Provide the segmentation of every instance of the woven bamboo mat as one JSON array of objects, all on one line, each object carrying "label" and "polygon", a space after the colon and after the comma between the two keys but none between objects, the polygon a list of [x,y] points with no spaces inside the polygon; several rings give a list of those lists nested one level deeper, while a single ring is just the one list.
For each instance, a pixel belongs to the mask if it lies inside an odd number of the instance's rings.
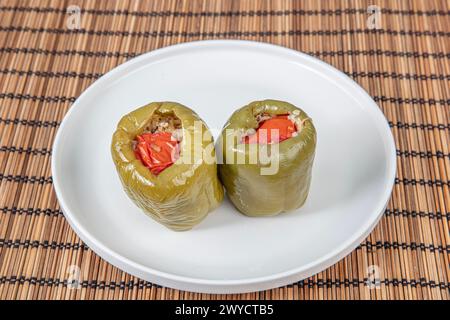
[{"label": "woven bamboo mat", "polygon": [[[306,1],[300,2],[276,1],[88,1],[36,1],[2,0],[0,4],[0,299],[215,299],[450,299],[450,201],[449,190],[450,168],[450,2],[436,0],[406,1]],[[373,96],[389,121],[397,146],[398,173],[392,196],[383,218],[368,238],[345,259],[313,277],[288,286],[263,292],[235,295],[217,295],[197,294],[165,288],[140,280],[106,263],[81,242],[63,217],[53,191],[50,164],[52,142],[62,119],[76,97],[103,73],[139,54],[165,46],[200,39],[248,39],[278,44],[314,55],[347,73]],[[81,29],[67,29],[68,5],[78,5],[81,9]],[[373,30],[367,28],[367,7],[372,4],[379,5],[381,29]],[[71,265],[80,267],[81,287],[73,290],[69,285]],[[375,265],[380,281],[373,286],[370,265]]]}]

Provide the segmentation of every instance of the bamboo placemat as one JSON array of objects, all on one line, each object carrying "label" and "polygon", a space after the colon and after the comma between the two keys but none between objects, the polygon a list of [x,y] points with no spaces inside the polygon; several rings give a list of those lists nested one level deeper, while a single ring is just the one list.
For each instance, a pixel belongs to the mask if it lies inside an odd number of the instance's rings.
[{"label": "bamboo placemat", "polygon": [[[51,0],[35,1],[1,0],[0,5],[0,299],[210,299],[450,299],[450,236],[449,232],[450,208],[449,184],[450,172],[450,2],[437,0],[405,1],[255,1],[111,1]],[[314,55],[347,73],[373,96],[389,121],[397,146],[398,173],[391,200],[382,219],[370,236],[345,259],[313,277],[288,286],[262,292],[232,295],[197,294],[165,288],[140,280],[106,263],[81,242],[63,217],[53,191],[50,164],[52,142],[62,119],[76,97],[101,75],[136,55],[165,46],[200,39],[246,39],[274,43]],[[69,30],[67,9],[71,4],[81,7],[80,29]],[[369,29],[367,7],[373,4],[380,7],[380,29]],[[72,279],[70,266],[80,267],[81,285],[79,289],[71,288]],[[374,281],[374,271],[379,275],[379,282]]]}]

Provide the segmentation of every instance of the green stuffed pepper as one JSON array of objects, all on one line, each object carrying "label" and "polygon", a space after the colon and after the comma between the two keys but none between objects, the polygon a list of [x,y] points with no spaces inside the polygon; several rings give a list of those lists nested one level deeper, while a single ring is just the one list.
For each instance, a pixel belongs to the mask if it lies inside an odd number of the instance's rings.
[{"label": "green stuffed pepper", "polygon": [[303,205],[307,197],[310,185],[316,142],[316,132],[311,119],[307,114],[290,103],[274,100],[254,101],[234,112],[224,127],[218,142],[218,150],[222,152],[222,164],[219,164],[219,175],[230,200],[239,211],[248,216],[270,216],[296,209]]},{"label": "green stuffed pepper", "polygon": [[148,215],[168,228],[178,231],[189,230],[205,218],[208,213],[219,205],[223,199],[223,188],[217,176],[217,164],[215,154],[213,138],[207,127],[197,114],[190,109],[180,104],[172,102],[155,102],[140,108],[124,116],[118,124],[112,138],[111,151],[113,160],[124,189],[133,202]]}]

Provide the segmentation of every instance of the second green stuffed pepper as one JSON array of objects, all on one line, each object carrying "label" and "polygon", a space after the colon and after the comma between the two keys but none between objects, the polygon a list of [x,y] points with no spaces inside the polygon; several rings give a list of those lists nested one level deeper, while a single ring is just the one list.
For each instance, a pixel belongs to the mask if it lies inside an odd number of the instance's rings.
[{"label": "second green stuffed pepper", "polygon": [[188,230],[204,219],[208,213],[219,205],[223,198],[223,188],[217,176],[217,165],[212,135],[203,121],[190,109],[180,104],[172,102],[155,102],[140,108],[126,115],[121,119],[113,136],[111,147],[112,157],[124,189],[133,202],[148,215],[167,227],[177,231]]},{"label": "second green stuffed pepper", "polygon": [[230,200],[239,211],[248,216],[269,216],[296,209],[303,205],[309,192],[316,142],[316,132],[311,119],[305,112],[291,104],[283,101],[270,100],[252,102],[233,113],[225,125],[218,142],[218,148],[222,153],[222,164],[219,164],[219,175]]}]

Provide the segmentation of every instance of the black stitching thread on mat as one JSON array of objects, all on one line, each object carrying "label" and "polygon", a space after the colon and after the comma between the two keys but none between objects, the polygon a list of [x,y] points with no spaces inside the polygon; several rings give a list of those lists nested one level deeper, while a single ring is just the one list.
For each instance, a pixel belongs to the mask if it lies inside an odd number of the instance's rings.
[{"label": "black stitching thread on mat", "polygon": [[5,180],[9,182],[25,183],[36,184],[52,184],[53,182],[52,177],[34,176],[29,176],[23,175],[25,176],[17,175],[7,175],[0,173],[0,181]]},{"label": "black stitching thread on mat", "polygon": [[49,216],[58,217],[63,215],[63,211],[56,209],[45,208],[47,209],[35,208],[20,208],[13,206],[15,207],[4,207],[0,209],[0,211],[4,213],[5,214],[22,215],[26,215],[30,216],[32,215],[41,216],[41,215],[45,216]]},{"label": "black stitching thread on mat", "polygon": [[431,53],[427,52],[415,52],[395,51],[375,49],[371,49],[369,50],[351,50],[341,51],[343,50],[337,51],[326,51],[304,52],[311,55],[318,56],[338,56],[351,55],[349,56],[356,55],[364,55],[372,56],[370,55],[381,56],[393,57],[412,58],[450,58],[450,54],[442,52]]},{"label": "black stitching thread on mat", "polygon": [[373,279],[371,282],[367,277],[362,280],[356,279],[342,279],[344,280],[336,279],[337,280],[329,279],[318,279],[317,281],[311,280],[313,279],[302,280],[298,282],[293,285],[290,285],[287,287],[296,285],[300,287],[306,287],[311,288],[316,286],[320,288],[321,287],[358,287],[362,285],[368,286],[370,284],[383,284],[387,286],[391,285],[394,286],[430,287],[431,288],[450,289],[450,283],[440,282],[436,282],[432,280],[428,281],[424,278],[420,278],[419,280],[397,279],[398,278],[391,279],[387,279],[381,280]]},{"label": "black stitching thread on mat", "polygon": [[43,155],[48,156],[46,155],[51,155],[52,151],[53,150],[45,148],[39,149],[28,147],[28,148],[9,146],[3,146],[1,147],[0,148],[0,152],[13,152],[21,154],[24,153],[30,155],[28,154],[37,155]]},{"label": "black stitching thread on mat", "polygon": [[56,121],[52,121],[34,120],[22,119],[16,118],[12,119],[8,118],[1,118],[0,116],[0,123],[4,123],[6,125],[22,125],[34,127],[39,127],[37,128],[43,127],[48,128],[46,127],[56,128],[60,126],[60,122]]},{"label": "black stitching thread on mat", "polygon": [[381,72],[375,71],[377,72],[344,72],[348,75],[354,78],[360,77],[365,78],[365,77],[370,78],[390,78],[402,80],[402,79],[411,80],[450,80],[450,75],[438,75],[432,74],[428,75],[418,74],[411,74],[407,73],[403,74],[392,72]]},{"label": "black stitching thread on mat", "polygon": [[446,246],[430,244],[418,243],[414,242],[410,243],[382,241],[378,241],[374,243],[367,241],[365,241],[358,246],[358,248],[365,248],[369,251],[376,249],[402,249],[406,250],[409,249],[414,251],[418,250],[422,251],[426,251],[444,253],[442,252],[450,253],[450,245],[446,245]]},{"label": "black stitching thread on mat", "polygon": [[22,76],[34,76],[43,77],[66,78],[70,78],[93,79],[97,79],[99,78],[104,74],[100,73],[82,73],[65,71],[65,72],[42,71],[34,71],[30,70],[26,71],[13,69],[0,69],[0,74],[9,75],[7,74]]},{"label": "black stitching thread on mat", "polygon": [[[437,212],[429,212],[410,210],[403,210],[395,208],[396,209],[385,209],[384,215],[388,217],[390,216],[399,217],[426,218],[439,220],[446,219],[450,219],[450,212],[445,213]],[[2,212],[5,214],[21,215],[52,216],[56,217],[64,215],[61,210],[48,208],[43,209],[39,208],[21,208],[13,206],[14,207],[6,207],[0,208],[0,212]]]},{"label": "black stitching thread on mat", "polygon": [[[34,127],[49,127],[56,128],[60,126],[61,122],[57,121],[52,121],[34,120],[14,118],[13,119],[7,118],[0,118],[0,123],[3,123],[7,125],[22,125]],[[404,129],[409,130],[409,129],[426,130],[450,130],[450,125],[440,124],[415,123],[395,122],[389,121],[389,126],[392,128]]]},{"label": "black stitching thread on mat", "polygon": [[[363,8],[329,9],[315,10],[296,9],[288,10],[259,10],[237,11],[208,11],[196,12],[190,11],[186,12],[165,10],[167,11],[141,11],[117,10],[85,9],[81,7],[81,14],[109,15],[122,15],[142,17],[225,17],[243,17],[280,16],[299,15],[303,16],[322,15],[326,15],[363,14],[367,14],[367,9]],[[381,13],[392,15],[409,15],[442,16],[449,15],[450,11],[438,10],[403,10],[386,8],[382,8]],[[0,11],[26,12],[43,13],[48,13],[67,14],[66,9],[56,8],[9,6],[0,6]]]},{"label": "black stitching thread on mat", "polygon": [[450,105],[450,99],[444,100],[446,99],[435,99],[413,98],[407,98],[395,97],[377,96],[373,96],[374,101],[379,102],[387,102],[401,104],[419,104],[423,105],[426,104],[435,105],[437,104]]},{"label": "black stitching thread on mat", "polygon": [[0,26],[0,32],[24,32],[37,33],[66,34],[73,35],[77,34],[95,36],[141,37],[145,38],[156,37],[183,37],[187,38],[208,37],[244,37],[257,36],[261,37],[280,36],[332,36],[362,34],[372,34],[376,35],[385,34],[393,36],[410,36],[419,37],[423,36],[438,37],[450,37],[450,32],[424,30],[426,31],[408,30],[372,29],[332,30],[299,30],[277,31],[244,31],[208,32],[166,31],[126,31],[120,30],[116,31],[108,30],[68,29],[46,28],[36,28],[17,26]]},{"label": "black stitching thread on mat", "polygon": [[445,213],[437,212],[431,212],[417,211],[413,210],[411,211],[407,210],[393,209],[386,209],[384,213],[386,217],[392,216],[397,217],[409,217],[416,218],[418,217],[423,218],[427,218],[439,220],[446,218],[446,219],[450,220],[450,212]]},{"label": "black stitching thread on mat", "polygon": [[[24,153],[30,155],[30,154],[35,155],[52,155],[52,149],[44,148],[39,149],[37,148],[27,147],[29,148],[10,146],[0,146],[0,152],[6,152],[17,153],[21,154]],[[430,151],[417,151],[413,150],[409,151],[409,150],[404,151],[400,150],[396,150],[397,156],[404,157],[409,157],[432,158],[444,158],[449,157],[450,159],[450,154],[446,154],[441,151],[432,152]]]},{"label": "black stitching thread on mat", "polygon": [[80,250],[78,249],[85,250],[89,250],[88,246],[83,243],[61,243],[54,241],[50,241],[46,240],[42,241],[34,240],[23,240],[15,239],[17,240],[4,239],[0,239],[0,247],[11,248],[33,248],[56,249],[61,249]]},{"label": "black stitching thread on mat", "polygon": [[450,130],[450,124],[447,125],[443,124],[431,124],[413,123],[395,122],[389,121],[389,125],[391,128],[394,127],[400,129],[410,129],[431,130],[436,130],[434,129],[441,130]]},{"label": "black stitching thread on mat", "polygon": [[[25,183],[29,183],[34,184],[34,183],[43,184],[52,184],[53,182],[51,176],[47,177],[41,176],[40,177],[36,176],[6,175],[0,173],[0,181],[5,180],[9,182]],[[414,186],[418,185],[425,186],[434,186],[439,187],[450,186],[450,181],[443,181],[439,179],[434,180],[416,179],[406,179],[408,178],[403,179],[395,178],[395,184],[413,185]]]},{"label": "black stitching thread on mat", "polygon": [[[141,53],[125,53],[117,52],[95,51],[71,50],[52,50],[33,48],[19,48],[5,47],[0,49],[0,53],[11,53],[16,54],[20,53],[31,54],[54,55],[59,56],[78,55],[84,57],[112,57],[116,58],[120,57],[131,58],[138,56]],[[450,58],[450,54],[446,54],[442,53],[442,55],[439,55],[439,58]]]},{"label": "black stitching thread on mat", "polygon": [[[41,71],[9,69],[1,69],[0,74],[8,75],[27,76],[47,77],[56,78],[71,78],[92,79],[96,79],[100,78],[104,74],[100,73],[82,73],[71,71],[60,72],[56,71]],[[428,75],[418,74],[411,74],[407,73],[403,74],[392,72],[380,72],[378,71],[374,72],[368,71],[370,72],[361,71],[363,72],[343,72],[346,74],[354,78],[362,77],[363,78],[390,78],[402,80],[402,79],[411,80],[450,80],[450,75],[440,75],[432,74]]]},{"label": "black stitching thread on mat", "polygon": [[405,179],[395,178],[395,184],[400,184],[416,186],[416,185],[427,186],[434,186],[439,187],[450,186],[450,181],[443,181],[439,179],[434,180],[416,179],[411,179],[403,178]]},{"label": "black stitching thread on mat", "polygon": [[[92,280],[85,280],[80,282],[81,288],[104,289],[117,289],[121,290],[138,288],[136,289],[153,288],[162,288],[161,286],[148,282],[141,280],[135,281],[131,280],[127,282],[123,281],[109,281],[111,282]],[[45,286],[67,286],[70,280],[62,280],[55,278],[40,278],[34,277],[16,276],[12,276],[8,277],[4,276],[0,278],[0,284],[23,284],[28,283],[32,285]]]},{"label": "black stitching thread on mat", "polygon": [[57,96],[33,95],[29,94],[11,93],[0,93],[0,99],[10,99],[15,100],[13,99],[24,100],[30,100],[34,102],[39,101],[39,102],[58,103],[64,103],[68,102],[72,103],[76,101],[76,97]]},{"label": "black stitching thread on mat", "polygon": [[[0,93],[0,99],[11,99],[28,100],[52,103],[63,103],[68,102],[73,103],[76,99],[76,97],[57,96],[33,95],[29,94],[11,93]],[[390,97],[382,96],[373,96],[374,101],[379,102],[387,102],[401,104],[418,104],[423,105],[428,104],[432,105],[441,104],[446,105],[450,105],[450,99],[435,99],[413,98]]]},{"label": "black stitching thread on mat", "polygon": [[[85,280],[80,282],[81,288],[101,289],[99,290],[108,289],[114,290],[115,289],[123,290],[127,289],[162,288],[161,286],[142,280],[118,281],[109,281]],[[311,279],[303,280],[287,286],[288,287],[296,286],[301,287],[350,287],[368,286],[372,283],[368,278],[360,279],[346,279],[321,279],[315,280]],[[0,277],[0,284],[22,285],[26,283],[33,285],[54,287],[61,286],[67,286],[69,282],[66,279],[35,277],[16,276],[4,276]],[[387,286],[400,286],[423,287],[446,289],[450,289],[450,283],[438,282],[424,278],[416,279],[402,279],[394,278],[392,279],[374,279],[372,284],[383,284]]]},{"label": "black stitching thread on mat", "polygon": [[[372,49],[368,50],[348,50],[326,51],[305,51],[304,53],[316,56],[332,56],[330,57],[347,55],[352,56],[362,55],[365,56],[382,56],[408,58],[430,58],[441,59],[443,58],[450,59],[450,53],[440,52],[425,52],[403,51],[395,51],[376,49]],[[132,58],[140,55],[146,52],[138,53],[110,52],[106,51],[95,51],[73,50],[51,50],[35,48],[24,48],[4,47],[0,49],[0,53],[8,53],[19,54],[17,53],[31,54],[52,55],[61,56],[76,55],[84,57],[89,57],[117,58],[121,57]]]},{"label": "black stitching thread on mat", "polygon": [[410,151],[406,151],[396,150],[396,152],[397,156],[404,157],[411,157],[430,158],[435,158],[433,157],[440,158],[450,158],[450,154],[445,154],[441,151],[437,151],[434,153],[430,151],[425,151],[427,152],[421,151],[413,151],[415,150]]},{"label": "black stitching thread on mat", "polygon": [[[450,253],[450,245],[443,246],[439,245],[420,243],[413,242],[411,243],[407,243],[383,241],[378,241],[374,243],[367,241],[365,241],[358,246],[355,250],[361,250],[365,248],[369,251],[384,249],[398,249],[418,251],[426,251],[442,253]],[[88,250],[89,248],[85,243],[79,243],[61,242],[44,240],[44,241],[25,239],[27,240],[14,239],[16,240],[6,239],[0,239],[0,247],[11,248],[35,248],[52,249],[54,250],[59,249],[82,250]]]}]

